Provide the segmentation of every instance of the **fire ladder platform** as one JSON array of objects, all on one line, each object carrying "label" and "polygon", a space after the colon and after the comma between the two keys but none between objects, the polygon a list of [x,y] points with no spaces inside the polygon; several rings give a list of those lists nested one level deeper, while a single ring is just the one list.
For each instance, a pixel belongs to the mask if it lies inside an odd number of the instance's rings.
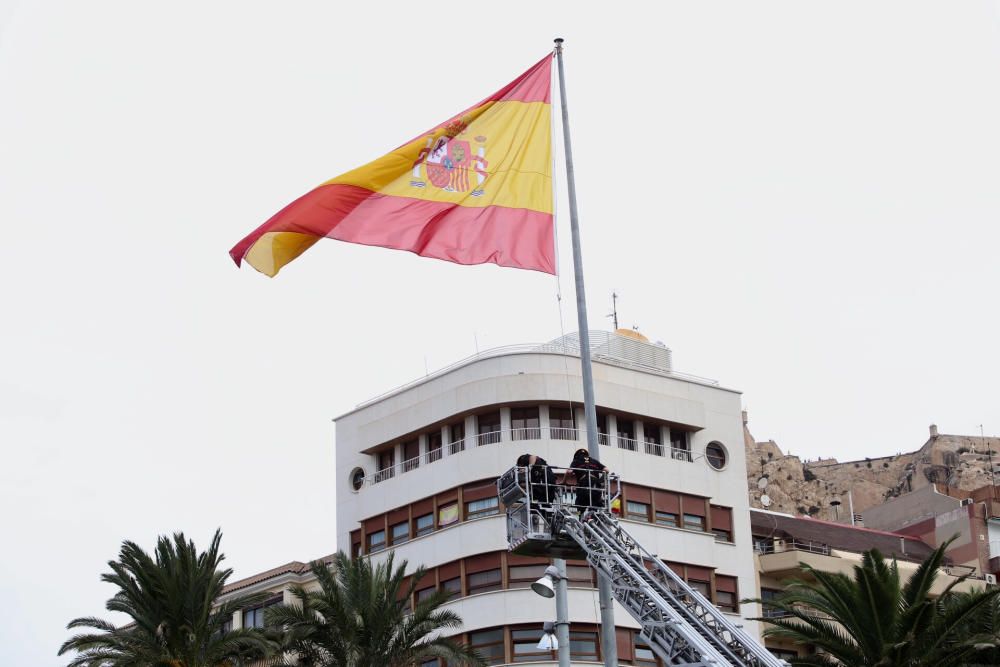
[{"label": "fire ladder platform", "polygon": [[619,494],[619,480],[614,474],[591,475],[593,487],[583,487],[583,497],[590,499],[590,507],[582,508],[573,502],[581,497],[580,485],[567,485],[567,479],[582,477],[570,470],[563,471],[561,484],[548,485],[543,477],[529,481],[529,467],[514,467],[496,481],[500,497],[507,509],[508,542],[510,550],[521,554],[584,559],[610,582],[613,596],[641,626],[641,635],[665,664],[694,667],[787,667],[788,663],[774,656],[643,547],[621,527],[609,510]]}]

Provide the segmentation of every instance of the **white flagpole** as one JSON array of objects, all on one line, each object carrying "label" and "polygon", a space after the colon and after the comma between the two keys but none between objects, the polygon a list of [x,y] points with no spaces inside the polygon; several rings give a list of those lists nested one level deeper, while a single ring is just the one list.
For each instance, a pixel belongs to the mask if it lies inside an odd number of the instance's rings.
[{"label": "white flagpole", "polygon": [[[588,450],[592,458],[599,459],[596,414],[591,355],[586,305],[574,170],[569,127],[568,110],[562,53],[563,38],[556,38],[554,50],[558,68],[562,121],[570,214],[578,327],[584,396]],[[610,583],[604,575],[598,575],[598,585],[600,605],[602,649],[605,667],[618,667],[617,647],[613,604]]]}]

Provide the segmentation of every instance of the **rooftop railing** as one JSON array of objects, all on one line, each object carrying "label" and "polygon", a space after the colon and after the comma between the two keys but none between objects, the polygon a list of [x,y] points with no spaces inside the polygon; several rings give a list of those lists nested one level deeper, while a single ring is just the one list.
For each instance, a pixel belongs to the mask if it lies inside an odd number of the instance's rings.
[{"label": "rooftop railing", "polygon": [[773,542],[759,542],[755,544],[755,551],[759,554],[763,555],[791,551],[801,551],[823,555],[830,555],[831,551],[831,547],[824,543],[811,541],[789,540],[780,540]]},{"label": "rooftop railing", "polygon": [[[589,334],[591,343],[591,359],[597,362],[712,386],[719,386],[718,381],[673,370],[670,350],[663,346],[641,342],[611,332],[591,330]],[[443,375],[453,370],[476,361],[508,355],[537,353],[565,355],[578,358],[580,354],[579,334],[574,333],[546,343],[508,345],[484,350],[448,365],[423,377],[406,383],[357,405],[356,409],[364,407],[403,390]]]}]

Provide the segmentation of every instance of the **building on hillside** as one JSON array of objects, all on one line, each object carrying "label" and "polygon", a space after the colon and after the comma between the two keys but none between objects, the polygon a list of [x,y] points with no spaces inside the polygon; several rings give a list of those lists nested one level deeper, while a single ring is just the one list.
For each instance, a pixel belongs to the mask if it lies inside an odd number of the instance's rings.
[{"label": "building on hillside", "polygon": [[865,512],[864,519],[867,526],[913,535],[934,546],[938,546],[948,539],[954,538],[946,553],[951,562],[972,571],[976,577],[989,579],[994,584],[1000,571],[1000,487],[989,485],[970,491],[938,484],[931,484],[917,490],[892,499],[880,506],[871,508]]},{"label": "building on hillside", "polygon": [[[555,466],[568,466],[576,448],[586,448],[578,340],[575,334],[546,344],[510,347],[484,352],[371,400],[336,419],[337,547],[357,557],[384,558],[390,550],[413,566],[422,565],[429,570],[415,598],[437,587],[454,593],[449,605],[465,621],[458,633],[493,664],[556,661],[555,653],[536,649],[544,622],[555,620],[555,604],[534,594],[528,586],[543,574],[547,560],[508,553],[505,516],[494,483],[524,452],[539,455]],[[759,615],[759,606],[739,603],[757,591],[749,518],[739,393],[708,380],[673,371],[670,350],[633,334],[593,332],[592,341],[601,461],[623,479],[622,522],[645,547],[755,635],[759,624],[740,619]],[[584,562],[568,562],[572,660],[578,664],[602,661],[596,581]],[[287,597],[288,585],[308,582],[307,568],[299,562],[232,584],[230,591],[272,590],[275,602]],[[621,664],[655,665],[658,661],[637,635],[638,624],[616,603],[617,647]],[[248,611],[236,623],[258,622],[256,612]]]},{"label": "building on hillside", "polygon": [[[802,565],[807,565],[819,571],[844,574],[853,578],[853,567],[860,564],[862,554],[869,549],[877,549],[885,556],[896,560],[904,581],[935,549],[915,536],[898,532],[890,532],[768,511],[752,509],[749,514],[759,577],[759,598],[767,600],[778,596],[790,580],[805,578]],[[786,659],[815,652],[812,646],[798,646],[768,637],[764,644],[776,656]],[[932,592],[938,594],[957,577],[968,573],[967,569],[952,567],[950,563],[938,576]],[[981,589],[985,581],[970,579],[959,585],[959,590]],[[763,612],[765,617],[778,613],[772,610]]]}]

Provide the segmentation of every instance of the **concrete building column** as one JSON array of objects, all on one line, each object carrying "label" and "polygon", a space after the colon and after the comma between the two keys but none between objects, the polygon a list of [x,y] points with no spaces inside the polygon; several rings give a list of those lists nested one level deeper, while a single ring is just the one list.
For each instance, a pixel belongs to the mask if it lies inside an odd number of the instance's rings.
[{"label": "concrete building column", "polygon": [[511,409],[508,407],[500,407],[500,427],[501,431],[500,438],[500,442],[502,443],[511,441]]}]

